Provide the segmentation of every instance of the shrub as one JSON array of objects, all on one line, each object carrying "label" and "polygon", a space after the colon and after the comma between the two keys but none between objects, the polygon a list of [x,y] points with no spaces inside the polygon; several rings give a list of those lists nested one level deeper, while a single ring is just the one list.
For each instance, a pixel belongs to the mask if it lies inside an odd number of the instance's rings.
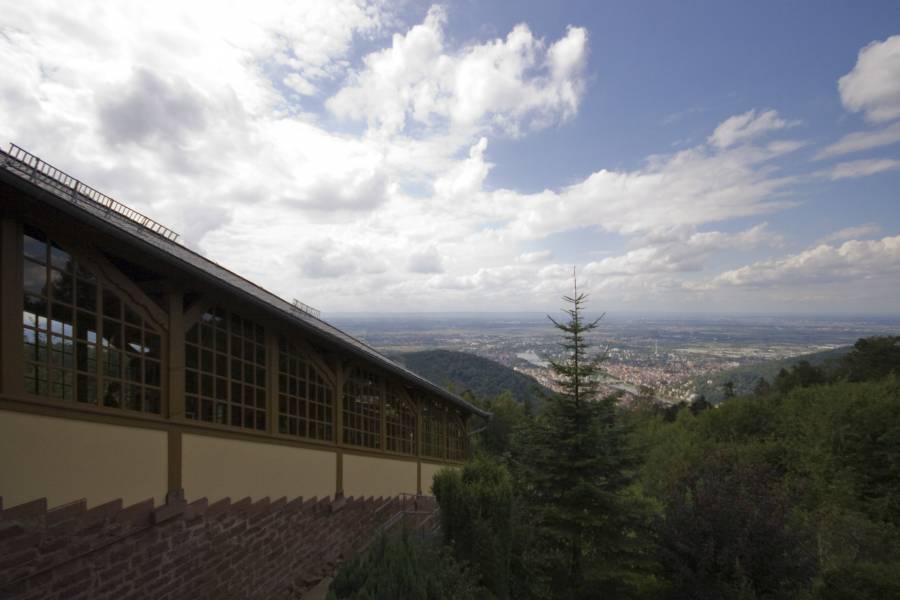
[{"label": "shrub", "polygon": [[433,489],[441,508],[441,521],[445,543],[452,547],[457,559],[471,564],[477,572],[481,584],[499,598],[509,598],[509,568],[512,537],[512,502],[513,492],[511,479],[505,467],[486,458],[479,457],[465,465],[462,470],[445,469],[438,473],[434,480]]},{"label": "shrub", "polygon": [[467,568],[456,560],[448,548],[426,541],[418,541],[405,535],[392,538],[382,534],[366,552],[342,565],[329,588],[328,600],[375,600],[392,599],[415,600],[482,600],[486,593],[474,582],[474,578]]}]

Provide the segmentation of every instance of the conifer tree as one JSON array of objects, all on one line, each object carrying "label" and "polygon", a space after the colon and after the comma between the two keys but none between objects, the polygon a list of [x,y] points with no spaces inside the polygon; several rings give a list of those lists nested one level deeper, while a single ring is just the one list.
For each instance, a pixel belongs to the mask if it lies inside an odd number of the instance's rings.
[{"label": "conifer tree", "polygon": [[635,464],[635,455],[630,451],[624,426],[616,417],[615,396],[600,397],[598,387],[602,355],[592,354],[587,335],[597,328],[600,319],[584,320],[586,295],[578,292],[576,279],[572,296],[566,296],[568,321],[563,323],[549,317],[556,328],[562,332],[564,357],[550,362],[561,391],[548,398],[542,414],[517,436],[517,469],[522,503],[543,549],[533,566],[543,577],[544,594],[560,598],[588,598],[605,592],[621,598],[633,571],[637,538],[635,534],[643,519],[642,502],[631,502],[626,496]]}]

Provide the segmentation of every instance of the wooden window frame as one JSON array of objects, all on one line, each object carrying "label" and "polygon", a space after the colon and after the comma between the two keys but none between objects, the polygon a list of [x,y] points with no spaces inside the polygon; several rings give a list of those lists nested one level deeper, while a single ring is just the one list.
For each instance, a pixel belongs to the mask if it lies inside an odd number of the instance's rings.
[{"label": "wooden window frame", "polygon": [[384,428],[383,418],[384,412],[384,376],[375,369],[359,364],[352,364],[344,373],[341,395],[342,410],[341,417],[342,445],[363,448],[384,453],[384,442],[383,438]]},{"label": "wooden window frame", "polygon": [[[318,357],[332,375],[331,388],[334,396],[333,439],[327,442],[309,438],[282,436],[277,432],[278,387],[277,372],[277,334],[284,330],[280,320],[276,326],[269,322],[271,315],[259,311],[229,293],[221,302],[229,309],[265,325],[266,351],[266,382],[265,405],[267,429],[260,430],[184,418],[184,388],[186,329],[192,327],[191,314],[203,305],[201,312],[218,303],[223,291],[200,285],[200,297],[184,307],[183,296],[196,289],[185,289],[183,277],[167,267],[162,269],[159,280],[152,283],[155,292],[162,290],[169,297],[152,299],[142,291],[149,288],[132,280],[115,266],[100,249],[83,236],[79,237],[58,221],[34,212],[2,214],[1,239],[5,296],[0,303],[3,319],[0,324],[4,361],[0,368],[1,404],[7,408],[63,417],[165,430],[171,434],[185,431],[308,448],[330,448],[340,456],[342,452],[416,462],[452,463],[445,443],[440,441],[437,456],[424,456],[423,404],[437,399],[426,400],[426,391],[386,374],[375,364],[351,358],[344,349],[327,347],[326,361]],[[142,412],[102,406],[100,397],[102,356],[97,357],[98,383],[98,405],[61,401],[24,393],[22,301],[23,295],[23,235],[26,224],[33,226],[57,243],[96,275],[99,299],[94,305],[98,330],[103,328],[102,293],[106,288],[143,318],[146,326],[160,335],[160,413]],[[414,453],[399,453],[390,451],[388,417],[385,407],[386,394],[380,394],[378,444],[375,448],[347,443],[342,439],[344,424],[342,416],[344,389],[342,379],[352,371],[344,366],[355,362],[364,369],[379,375],[383,389],[395,389],[415,411]],[[134,256],[139,264],[144,264],[129,247],[121,251],[123,256]],[[118,255],[117,245],[111,244],[112,251]],[[98,331],[98,342],[103,339],[102,332]],[[304,341],[298,329],[295,336]]]},{"label": "wooden window frame", "polygon": [[266,328],[255,320],[219,306],[205,306],[198,318],[185,325],[185,408],[184,413],[185,419],[241,431],[270,432],[269,416],[271,412],[271,386],[269,380],[269,352]]},{"label": "wooden window frame", "polygon": [[422,446],[421,453],[423,457],[444,460],[448,459],[447,424],[447,410],[443,403],[429,396],[425,396],[422,401]]},{"label": "wooden window frame", "polygon": [[[48,341],[46,360],[23,360],[21,392],[27,397],[113,413],[129,413],[162,419],[167,409],[166,345],[168,332],[156,325],[157,315],[150,315],[120,287],[121,280],[128,277],[107,265],[101,269],[91,257],[84,257],[80,244],[70,244],[64,235],[60,237],[54,229],[23,224],[17,228],[18,246],[17,259],[21,264],[17,293],[23,297],[18,329],[19,344],[27,343],[29,330],[34,341],[40,341],[42,332]],[[35,378],[34,392],[28,390],[28,372],[33,369],[36,374],[43,368],[47,373],[48,388],[54,384],[49,374],[58,370],[63,377],[62,388],[70,387],[71,398],[40,391],[39,379]],[[44,270],[42,291],[38,294],[30,293],[24,283],[26,268],[29,264],[37,270]],[[63,350],[61,365],[54,365],[52,359],[53,338],[58,338],[64,349],[66,339],[71,342],[71,364],[67,367]],[[70,297],[56,298],[51,285],[56,272],[61,279],[70,277]],[[43,247],[43,258],[28,257],[25,250],[26,236],[37,240]],[[107,381],[117,385],[120,392],[117,404],[108,403],[104,398]],[[29,310],[23,299],[27,296],[36,297],[45,306],[44,315]],[[114,355],[123,360],[118,376],[111,375],[105,367]],[[104,299],[107,295],[119,303],[118,315],[108,315]],[[93,305],[81,302],[81,291],[93,286]],[[80,368],[81,353],[93,349],[90,367]],[[124,370],[126,364],[138,365],[139,379],[127,377]],[[125,390],[137,391],[139,407],[126,402]],[[111,341],[110,333],[115,327],[122,332],[115,347]],[[54,247],[58,258],[69,257],[65,266],[54,265]],[[138,337],[137,346],[124,342],[135,331]],[[156,383],[149,382],[146,377],[154,370]],[[57,319],[56,313],[68,314],[69,320]],[[117,274],[116,281],[109,280],[110,271]],[[93,390],[93,394],[81,394],[82,388]],[[35,355],[39,356],[39,344],[33,344]],[[81,319],[93,323],[93,327],[81,323]],[[65,386],[66,374],[71,376],[69,385]],[[35,319],[28,319],[27,314],[35,314]]]},{"label": "wooden window frame", "polygon": [[446,427],[447,447],[447,459],[454,462],[461,462],[467,460],[469,452],[468,435],[465,418],[454,408],[450,408],[447,412],[447,423]]},{"label": "wooden window frame", "polygon": [[[335,420],[336,406],[336,395],[335,378],[303,343],[283,335],[278,338],[277,346],[278,352],[277,371],[276,406],[277,426],[275,430],[279,435],[332,444],[336,442]],[[292,372],[295,367],[304,369],[306,374],[301,376],[300,371]],[[310,413],[314,408],[317,414],[314,418]],[[311,427],[315,427],[315,433],[310,435]],[[304,387],[301,395],[300,385]]]},{"label": "wooden window frame", "polygon": [[[413,456],[417,454],[417,410],[414,402],[399,385],[393,383],[387,385],[384,400],[384,451],[391,453],[408,456]],[[396,410],[392,409],[391,404],[396,404]]]}]

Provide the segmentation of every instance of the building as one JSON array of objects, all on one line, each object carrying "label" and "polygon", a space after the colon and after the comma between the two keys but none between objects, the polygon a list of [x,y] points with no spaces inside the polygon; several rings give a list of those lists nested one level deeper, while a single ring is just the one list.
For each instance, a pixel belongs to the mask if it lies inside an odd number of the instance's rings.
[{"label": "building", "polygon": [[46,496],[50,506],[86,497],[89,506],[120,497],[126,504],[152,497],[158,505],[168,498],[196,498],[385,496],[428,491],[434,472],[467,457],[471,417],[490,415],[413,373],[320,319],[311,308],[285,301],[177,243],[177,234],[89,187],[13,145],[0,155],[0,457],[0,494],[6,507]]}]

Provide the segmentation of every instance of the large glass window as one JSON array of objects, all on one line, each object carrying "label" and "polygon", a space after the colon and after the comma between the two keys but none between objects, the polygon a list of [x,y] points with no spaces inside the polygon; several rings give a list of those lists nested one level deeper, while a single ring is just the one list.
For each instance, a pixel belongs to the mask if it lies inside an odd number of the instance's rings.
[{"label": "large glass window", "polygon": [[279,404],[278,425],[280,433],[328,441],[333,440],[333,416],[334,396],[332,388],[302,350],[283,337],[279,340]]},{"label": "large glass window", "polygon": [[422,408],[423,422],[422,455],[437,458],[447,458],[447,416],[444,406],[427,397],[423,402]]},{"label": "large glass window", "polygon": [[343,442],[348,444],[373,448],[380,448],[382,393],[381,380],[376,374],[360,367],[355,367],[350,372],[343,385]]},{"label": "large glass window", "polygon": [[448,419],[447,425],[448,439],[448,456],[449,460],[462,461],[468,457],[468,437],[464,421],[461,415],[456,410],[452,410],[447,413]]},{"label": "large glass window", "polygon": [[266,430],[266,354],[264,330],[260,325],[217,307],[206,312],[186,333],[185,358],[185,414],[187,418],[258,430]]},{"label": "large glass window", "polygon": [[409,401],[392,388],[389,388],[385,398],[385,426],[386,450],[407,454],[415,454],[415,447],[416,414],[413,407]]},{"label": "large glass window", "polygon": [[23,339],[25,358],[25,391],[30,394],[115,408],[123,408],[159,414],[161,409],[161,334],[133,308],[112,290],[101,285],[95,274],[80,264],[66,251],[35,229],[26,228],[23,243],[24,254],[23,267],[24,281]]}]

